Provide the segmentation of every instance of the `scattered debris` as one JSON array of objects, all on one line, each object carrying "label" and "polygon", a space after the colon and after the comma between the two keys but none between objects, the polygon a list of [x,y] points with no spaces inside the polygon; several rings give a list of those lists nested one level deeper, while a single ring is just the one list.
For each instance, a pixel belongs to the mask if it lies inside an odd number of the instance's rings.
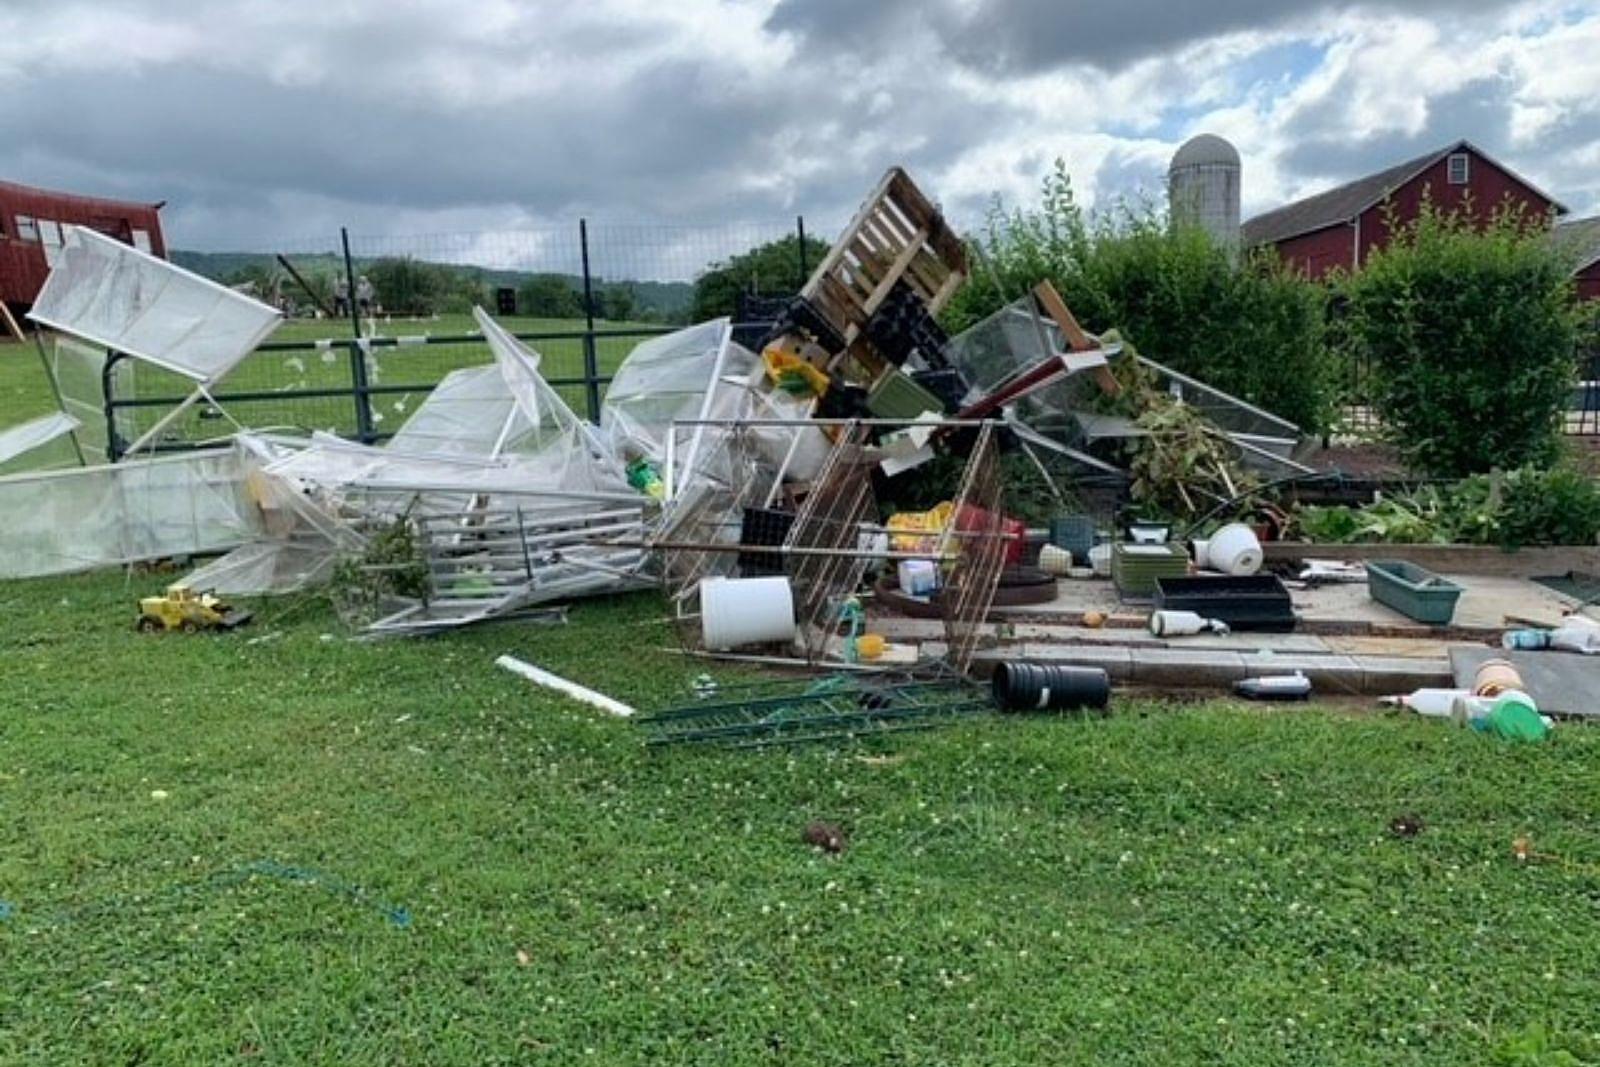
[{"label": "scattered debris", "polygon": [[572,699],[591,705],[617,717],[630,717],[636,714],[635,709],[610,697],[548,672],[509,655],[502,655],[495,660],[496,665],[523,677],[539,686],[558,692]]},{"label": "scattered debris", "polygon": [[1106,671],[1099,668],[1035,664],[1020,662],[1002,662],[995,667],[991,680],[991,690],[995,704],[1003,711],[1044,711],[1095,710],[1106,714],[1110,698],[1110,681]]},{"label": "scattered debris", "polygon": [[1414,838],[1422,832],[1425,826],[1424,822],[1420,815],[1413,813],[1399,814],[1391,820],[1388,826],[1389,833],[1396,838],[1408,839]]},{"label": "scattered debris", "polygon": [[922,679],[901,675],[835,674],[816,679],[786,680],[723,687],[717,702],[704,701],[654,712],[639,719],[651,746],[691,743],[747,748],[867,737],[925,728],[990,712],[993,708],[986,694],[972,683],[948,675]]},{"label": "scattered debris", "polygon": [[1308,700],[1312,692],[1311,682],[1304,674],[1297,672],[1290,675],[1256,677],[1240,680],[1234,684],[1234,694],[1249,700],[1273,702],[1291,702]]},{"label": "scattered debris", "polygon": [[847,840],[843,830],[835,824],[814,819],[806,825],[802,834],[802,840],[812,847],[831,854],[842,853],[846,848]]}]

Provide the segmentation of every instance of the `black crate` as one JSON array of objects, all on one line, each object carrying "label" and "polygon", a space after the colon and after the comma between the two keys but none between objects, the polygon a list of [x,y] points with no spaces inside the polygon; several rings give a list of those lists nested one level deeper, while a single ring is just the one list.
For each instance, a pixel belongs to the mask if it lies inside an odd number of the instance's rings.
[{"label": "black crate", "polygon": [[[749,507],[745,509],[742,517],[740,543],[747,546],[763,546],[782,547],[795,520],[794,513],[773,509]],[[748,577],[782,575],[785,571],[785,558],[781,552],[744,551],[737,555],[741,576]]]},{"label": "black crate", "polygon": [[1187,611],[1226,623],[1233,631],[1288,632],[1295,628],[1296,619],[1290,594],[1281,581],[1274,575],[1236,576],[1210,576],[1166,577],[1157,579],[1154,605],[1156,610]]}]

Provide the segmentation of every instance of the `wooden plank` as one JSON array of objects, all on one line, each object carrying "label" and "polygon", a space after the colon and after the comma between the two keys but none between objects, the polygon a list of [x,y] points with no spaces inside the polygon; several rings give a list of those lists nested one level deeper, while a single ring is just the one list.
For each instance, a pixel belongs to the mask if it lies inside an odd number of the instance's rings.
[{"label": "wooden plank", "polygon": [[952,272],[924,246],[919,256],[914,259],[907,273],[909,284],[916,288],[925,300],[932,300]]},{"label": "wooden plank", "polygon": [[839,263],[847,245],[846,239],[858,231],[864,219],[871,215],[879,202],[887,193],[897,173],[901,173],[898,168],[891,168],[880,181],[874,191],[862,205],[843,232],[841,239],[834,244],[816,268],[800,294],[809,299],[815,290],[821,286],[823,278],[829,275]]},{"label": "wooden plank", "polygon": [[0,300],[0,317],[3,317],[6,328],[19,343],[26,343],[27,339],[22,330],[3,300]]},{"label": "wooden plank", "polygon": [[1034,287],[1034,294],[1045,311],[1056,323],[1061,330],[1070,348],[1075,351],[1087,351],[1096,347],[1079,324],[1051,282],[1045,279]]},{"label": "wooden plank", "polygon": [[928,310],[930,315],[936,315],[960,287],[965,278],[963,274],[953,272],[948,275],[944,283],[928,302]]},{"label": "wooden plank", "polygon": [[865,304],[864,309],[869,317],[876,312],[889,295],[894,285],[906,272],[922,249],[922,243],[926,236],[926,231],[920,229],[912,240],[894,261]]},{"label": "wooden plank", "polygon": [[[1078,351],[1088,351],[1097,347],[1078,323],[1061,297],[1049,280],[1043,280],[1035,286],[1034,295],[1047,314],[1056,322],[1071,349]],[[1109,366],[1094,369],[1094,376],[1102,391],[1108,395],[1114,395],[1120,392],[1120,387]]]}]

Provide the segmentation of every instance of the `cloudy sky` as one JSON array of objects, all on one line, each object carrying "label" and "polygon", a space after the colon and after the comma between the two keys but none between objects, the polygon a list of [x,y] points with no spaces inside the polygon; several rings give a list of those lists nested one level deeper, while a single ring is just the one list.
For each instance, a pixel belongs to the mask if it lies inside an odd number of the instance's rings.
[{"label": "cloudy sky", "polygon": [[1600,211],[1600,1],[1499,3],[1486,0],[1073,0],[273,0],[0,0],[0,178],[167,202],[168,242],[195,249],[277,249],[348,227],[369,240],[527,230],[577,217],[676,224],[782,219],[804,211],[816,231],[839,226],[886,166],[899,161],[961,221],[977,220],[994,195],[1027,202],[1056,156],[1066,159],[1084,199],[1103,204],[1120,193],[1157,192],[1173,148],[1201,130],[1226,135],[1243,153],[1246,215],[1467,136],[1582,214]]}]

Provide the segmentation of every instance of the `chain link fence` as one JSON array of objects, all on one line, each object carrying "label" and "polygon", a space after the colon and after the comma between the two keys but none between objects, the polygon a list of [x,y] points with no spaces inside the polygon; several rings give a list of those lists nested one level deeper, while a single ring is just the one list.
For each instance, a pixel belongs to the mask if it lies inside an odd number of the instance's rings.
[{"label": "chain link fence", "polygon": [[[708,225],[576,223],[498,232],[392,236],[345,234],[287,243],[293,251],[175,256],[182,265],[245,290],[285,311],[287,321],[212,392],[213,403],[197,405],[165,430],[157,450],[187,449],[246,427],[259,430],[324,431],[369,443],[388,439],[446,374],[493,359],[470,314],[479,305],[542,356],[542,373],[574,409],[597,421],[609,377],[640,340],[721,314],[733,317],[738,338],[752,345],[801,285],[825,249],[800,218]],[[184,398],[190,383],[157,368],[112,354],[104,378],[105,430],[113,460]]]}]

